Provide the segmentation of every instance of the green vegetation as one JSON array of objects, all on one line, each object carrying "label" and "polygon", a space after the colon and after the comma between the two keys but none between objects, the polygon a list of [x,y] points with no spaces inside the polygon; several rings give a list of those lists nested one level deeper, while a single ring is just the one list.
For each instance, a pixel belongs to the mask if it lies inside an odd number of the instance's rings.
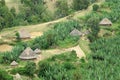
[{"label": "green vegetation", "polygon": [[56,5],[57,9],[55,13],[56,13],[56,17],[58,17],[58,18],[66,16],[70,14],[70,10],[69,12],[70,9],[68,4],[66,0],[58,0],[56,3]]},{"label": "green vegetation", "polygon": [[15,61],[19,59],[18,58],[21,53],[24,49],[24,47],[22,46],[16,46],[11,50],[13,51],[0,53],[1,54],[3,54],[2,58],[0,60],[1,63],[9,63],[15,60]]},{"label": "green vegetation", "polygon": [[97,11],[99,9],[99,5],[95,4],[93,6],[93,11]]},{"label": "green vegetation", "polygon": [[[118,66],[120,66],[119,62],[120,64],[119,58],[120,60],[120,54],[119,56],[120,49],[120,45],[117,44],[120,44],[120,36],[117,36],[115,37],[112,38],[112,37],[108,39],[100,39],[91,44],[90,45],[91,50],[93,51],[92,54],[91,53],[89,57],[88,55],[88,63],[84,64],[85,65],[81,67],[81,71],[83,72],[81,72],[83,79],[84,80],[99,80],[97,79],[101,80],[105,79],[106,80],[118,80],[120,79],[120,75],[119,71],[120,67]],[[82,74],[83,73],[85,74]]]},{"label": "green vegetation", "polygon": [[73,0],[73,6],[74,10],[78,10],[87,9],[87,8],[89,5],[89,0]]},{"label": "green vegetation", "polygon": [[[13,48],[13,50],[9,52],[6,52],[0,53],[0,62],[8,64],[14,60],[19,62],[23,65],[21,66],[7,71],[11,74],[13,74],[20,73],[21,75],[28,76],[32,79],[39,80],[119,80],[120,78],[120,54],[119,56],[120,50],[120,25],[119,23],[120,19],[119,8],[120,0],[105,0],[106,2],[99,6],[95,4],[91,6],[93,10],[89,13],[81,20],[82,24],[81,24],[77,21],[73,20],[69,20],[65,22],[56,23],[50,30],[46,31],[43,35],[25,43],[23,43]],[[13,7],[10,11],[5,7],[5,3],[4,0],[0,1],[0,2],[1,17],[0,18],[1,19],[0,26],[2,28],[4,22],[3,18],[5,18],[6,22],[4,25],[10,25],[13,20],[14,23],[14,17],[9,20],[10,16],[10,15],[18,17],[16,17],[20,23],[13,24],[11,25],[16,25],[21,24],[19,25],[29,24],[48,21],[52,19],[51,18],[48,14],[47,19],[45,15],[47,15],[43,0],[21,0],[21,2],[24,6],[24,8],[22,8],[23,12],[17,14],[15,13],[15,9]],[[33,50],[37,48],[44,49],[48,49],[58,47],[68,47],[76,45],[78,43],[86,54],[86,58],[83,58],[79,59],[75,51],[73,51],[62,53],[58,55],[55,55],[47,59],[40,61],[37,66],[34,62],[21,63],[23,62],[18,59],[18,58],[20,54],[24,49],[24,48],[28,46],[32,47]],[[66,1],[58,1],[57,4],[57,17],[63,17],[69,15],[69,6]],[[73,9],[73,11],[76,10],[87,9],[88,5],[96,1],[97,0],[74,0],[72,5]],[[70,32],[75,28],[81,31],[82,30],[89,30],[90,32],[86,37],[86,35],[81,38],[88,37],[86,38],[90,40],[89,41],[85,40],[82,41],[78,36],[74,37],[70,35]],[[99,23],[101,19],[105,18],[105,17],[109,18],[113,23],[114,24],[110,27],[104,27],[99,26]],[[6,72],[2,70],[0,70],[0,79],[5,80],[13,80],[13,78]],[[99,36],[100,30],[104,30],[106,33],[102,35],[104,36]],[[7,19],[4,14],[3,16],[4,11],[3,7],[6,11]],[[19,36],[20,35],[16,34],[18,40],[19,40]],[[25,20],[22,20],[24,16]],[[40,11],[43,10],[42,12]]]},{"label": "green vegetation", "polygon": [[13,77],[10,75],[5,71],[1,69],[0,70],[0,80],[13,80]]},{"label": "green vegetation", "polygon": [[75,69],[76,71],[76,66],[79,65],[79,61],[78,63],[76,62],[78,59],[76,54],[75,51],[71,51],[73,52],[69,52],[54,56],[51,58],[44,61],[39,62],[38,77],[39,75],[40,79],[46,80],[50,79],[48,80],[63,80],[61,79],[68,80],[75,80],[77,79],[74,79],[78,77],[73,75],[77,74],[76,73]]},{"label": "green vegetation", "polygon": [[66,45],[72,42],[73,44],[73,45],[79,40],[79,36],[74,36],[76,37],[70,36],[70,33],[74,28],[81,29],[81,28],[78,22],[76,21],[71,20],[71,21],[64,22],[58,23],[55,24],[53,29],[49,30],[46,32],[45,32],[43,36],[39,37],[38,37],[34,40],[32,41],[30,45],[33,49],[38,48],[46,49],[56,46],[60,45],[59,46],[63,44],[64,43],[66,43]]},{"label": "green vegetation", "polygon": [[14,74],[19,73],[19,74],[28,76],[33,77],[36,70],[36,64],[33,62],[27,62],[25,66],[24,67],[20,67],[12,69],[10,72],[12,74]]}]

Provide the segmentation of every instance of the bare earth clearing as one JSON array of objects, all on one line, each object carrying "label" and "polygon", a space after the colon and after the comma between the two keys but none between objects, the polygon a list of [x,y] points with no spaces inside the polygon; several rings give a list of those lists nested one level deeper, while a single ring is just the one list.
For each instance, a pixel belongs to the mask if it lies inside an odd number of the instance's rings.
[{"label": "bare earth clearing", "polygon": [[12,47],[12,46],[5,44],[1,45],[0,46],[0,52],[11,51]]}]

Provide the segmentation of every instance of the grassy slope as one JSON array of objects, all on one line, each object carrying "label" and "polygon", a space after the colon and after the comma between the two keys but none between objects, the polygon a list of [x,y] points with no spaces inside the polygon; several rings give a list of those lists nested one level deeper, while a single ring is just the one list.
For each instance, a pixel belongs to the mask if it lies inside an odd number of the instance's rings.
[{"label": "grassy slope", "polygon": [[[88,9],[80,11],[78,11],[70,15],[63,18],[60,18],[60,19],[48,22],[35,25],[22,26],[18,26],[11,28],[4,29],[1,33],[0,31],[0,35],[5,35],[12,34],[16,33],[14,32],[17,31],[23,28],[26,29],[31,32],[38,32],[38,31],[42,32],[50,28],[47,26],[58,22],[65,21],[66,21],[68,17],[70,17],[74,19],[77,19],[78,17],[82,17],[86,15],[87,13],[92,11],[92,7],[93,3],[92,5],[88,7]],[[100,0],[102,1],[96,3],[96,4],[100,4],[105,0]]]}]

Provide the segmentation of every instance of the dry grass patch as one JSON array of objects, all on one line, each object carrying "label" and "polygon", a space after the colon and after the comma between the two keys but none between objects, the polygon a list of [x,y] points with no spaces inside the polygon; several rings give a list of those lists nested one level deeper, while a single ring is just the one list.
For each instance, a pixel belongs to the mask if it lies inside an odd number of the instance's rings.
[{"label": "dry grass patch", "polygon": [[4,45],[0,45],[0,52],[11,51],[13,47],[7,44],[2,44]]}]

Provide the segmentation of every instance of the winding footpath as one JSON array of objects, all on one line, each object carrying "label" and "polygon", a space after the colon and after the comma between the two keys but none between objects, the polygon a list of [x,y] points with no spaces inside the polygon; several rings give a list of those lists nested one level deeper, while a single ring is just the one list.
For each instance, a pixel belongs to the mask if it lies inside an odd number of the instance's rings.
[{"label": "winding footpath", "polygon": [[[66,49],[56,49],[48,50],[44,50],[43,49],[42,54],[38,55],[38,58],[34,61],[37,63],[40,61],[55,55],[61,54],[65,52],[72,51],[72,50],[76,51],[77,57],[80,58],[85,57],[85,53],[83,51],[79,46],[78,44],[77,46]],[[49,54],[46,54],[47,53]],[[50,56],[47,56],[48,55]]]}]

